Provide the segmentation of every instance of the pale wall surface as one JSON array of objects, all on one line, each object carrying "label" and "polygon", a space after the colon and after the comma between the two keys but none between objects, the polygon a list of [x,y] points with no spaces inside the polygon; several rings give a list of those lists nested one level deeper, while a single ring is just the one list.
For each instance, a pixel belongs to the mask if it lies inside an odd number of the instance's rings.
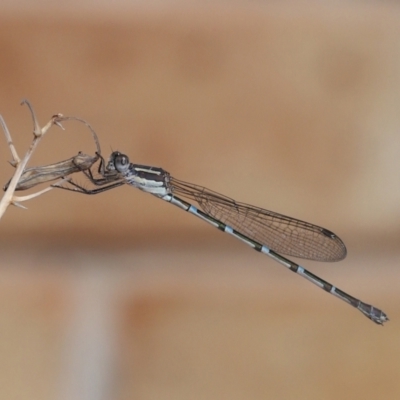
[{"label": "pale wall surface", "polygon": [[[0,397],[24,399],[186,399],[235,398],[334,399],[341,398],[392,399],[400,396],[399,252],[400,148],[400,8],[393,5],[314,6],[249,4],[189,5],[117,6],[106,12],[82,2],[63,13],[52,5],[12,7],[0,15],[0,110],[21,153],[30,143],[31,120],[27,109],[17,106],[22,97],[30,98],[42,124],[57,112],[84,117],[97,130],[105,157],[113,148],[127,153],[135,163],[161,166],[180,179],[198,183],[237,199],[322,225],[341,235],[349,248],[348,258],[336,266],[304,262],[304,266],[355,296],[383,308],[392,320],[384,329],[375,326],[357,312],[261,256],[171,206],[126,186],[92,198],[56,190],[26,204],[29,211],[10,208],[2,219],[0,279],[1,313]],[[74,122],[65,123],[66,132],[54,129],[43,141],[32,163],[45,164],[67,158],[80,151],[94,152],[89,132]],[[9,151],[3,140],[1,181],[5,183],[12,174]]]}]

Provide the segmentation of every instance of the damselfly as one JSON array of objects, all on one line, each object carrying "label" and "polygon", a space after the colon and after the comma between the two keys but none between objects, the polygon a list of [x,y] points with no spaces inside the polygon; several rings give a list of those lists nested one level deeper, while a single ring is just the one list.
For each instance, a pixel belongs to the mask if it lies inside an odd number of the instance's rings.
[{"label": "damselfly", "polygon": [[[319,287],[356,308],[375,323],[381,325],[389,319],[384,312],[348,294],[308,271],[280,254],[312,260],[333,262],[343,260],[347,253],[346,248],[341,239],[332,232],[324,228],[309,223],[236,201],[230,198],[200,186],[178,180],[161,168],[132,164],[127,156],[116,151],[111,154],[107,165],[102,157],[98,154],[101,160],[98,171],[101,177],[96,179],[90,169],[84,172],[91,182],[98,187],[93,189],[88,189],[74,182],[71,178],[66,181],[73,186],[67,187],[57,183],[52,186],[87,194],[97,194],[125,184],[135,187],[170,203],[190,213],[242,241],[259,252],[263,253]],[[198,202],[199,209],[184,199]]]}]

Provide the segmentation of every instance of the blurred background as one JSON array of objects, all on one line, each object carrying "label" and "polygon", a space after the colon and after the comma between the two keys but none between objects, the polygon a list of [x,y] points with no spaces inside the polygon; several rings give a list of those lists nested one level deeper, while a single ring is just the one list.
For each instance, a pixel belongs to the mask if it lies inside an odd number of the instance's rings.
[{"label": "blurred background", "polygon": [[[10,207],[2,219],[0,233],[0,397],[6,399],[72,399],[76,400],[115,399],[394,399],[400,397],[400,228],[400,8],[396,2],[362,2],[174,1],[60,2],[4,0],[0,8],[0,109],[22,157],[32,140],[32,121],[27,107],[19,105],[22,98],[29,98],[43,126],[55,113],[84,118],[94,127],[101,141],[103,156],[120,149],[136,163],[163,167],[175,177],[207,187],[242,201],[321,225],[337,233],[348,246],[348,258],[334,265],[301,260],[301,265],[349,293],[384,310],[391,320],[384,328],[375,325],[356,310],[315,287],[278,264],[167,203],[126,186],[93,197],[55,190],[25,204],[28,210]],[[42,141],[29,165],[41,165],[66,159],[81,151],[92,155],[95,149],[89,130],[77,122],[65,122],[65,132],[55,126]],[[1,182],[6,183],[13,173],[5,139],[0,137]]]}]

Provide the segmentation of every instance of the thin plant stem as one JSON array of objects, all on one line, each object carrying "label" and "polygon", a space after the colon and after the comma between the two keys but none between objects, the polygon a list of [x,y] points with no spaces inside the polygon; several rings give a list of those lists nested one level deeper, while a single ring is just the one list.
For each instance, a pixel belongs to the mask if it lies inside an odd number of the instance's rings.
[{"label": "thin plant stem", "polygon": [[22,206],[17,201],[24,201],[38,196],[52,189],[52,187],[46,188],[49,190],[43,190],[28,196],[20,197],[14,197],[15,189],[22,174],[28,162],[41,139],[50,128],[54,125],[56,125],[62,128],[61,122],[64,117],[60,114],[54,115],[46,125],[42,129],[39,124],[32,106],[31,105],[28,100],[23,100],[21,104],[26,104],[30,110],[33,121],[34,128],[33,131],[34,138],[29,148],[24,157],[20,159],[14,145],[9,131],[2,117],[0,115],[0,122],[3,128],[13,159],[11,165],[15,166],[16,168],[15,172],[3,197],[0,202],[0,218],[1,218],[9,205],[14,204],[18,206]]}]

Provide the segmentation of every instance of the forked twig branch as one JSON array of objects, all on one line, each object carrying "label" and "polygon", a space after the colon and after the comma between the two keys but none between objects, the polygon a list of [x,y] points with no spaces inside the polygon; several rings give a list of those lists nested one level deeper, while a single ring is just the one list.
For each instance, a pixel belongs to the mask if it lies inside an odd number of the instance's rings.
[{"label": "forked twig branch", "polygon": [[[12,155],[12,161],[9,163],[16,168],[15,172],[12,178],[4,187],[5,193],[0,203],[0,219],[10,204],[25,208],[20,203],[37,197],[53,189],[51,186],[32,194],[25,196],[14,196],[15,190],[23,190],[28,189],[41,183],[45,183],[57,179],[61,179],[60,183],[64,181],[63,177],[76,172],[83,171],[89,168],[98,160],[98,156],[101,152],[97,136],[92,127],[85,121],[76,117],[65,117],[61,114],[55,114],[45,126],[41,128],[31,105],[28,100],[23,100],[21,104],[25,104],[28,106],[32,116],[34,126],[33,131],[34,138],[30,147],[22,160],[19,157],[12,140],[11,135],[1,115],[0,120],[9,147]],[[64,129],[60,122],[68,120],[76,120],[85,124],[91,130],[96,146],[96,156],[93,157],[79,152],[78,155],[67,160],[46,166],[24,169],[41,139],[48,130],[54,125]]]}]

